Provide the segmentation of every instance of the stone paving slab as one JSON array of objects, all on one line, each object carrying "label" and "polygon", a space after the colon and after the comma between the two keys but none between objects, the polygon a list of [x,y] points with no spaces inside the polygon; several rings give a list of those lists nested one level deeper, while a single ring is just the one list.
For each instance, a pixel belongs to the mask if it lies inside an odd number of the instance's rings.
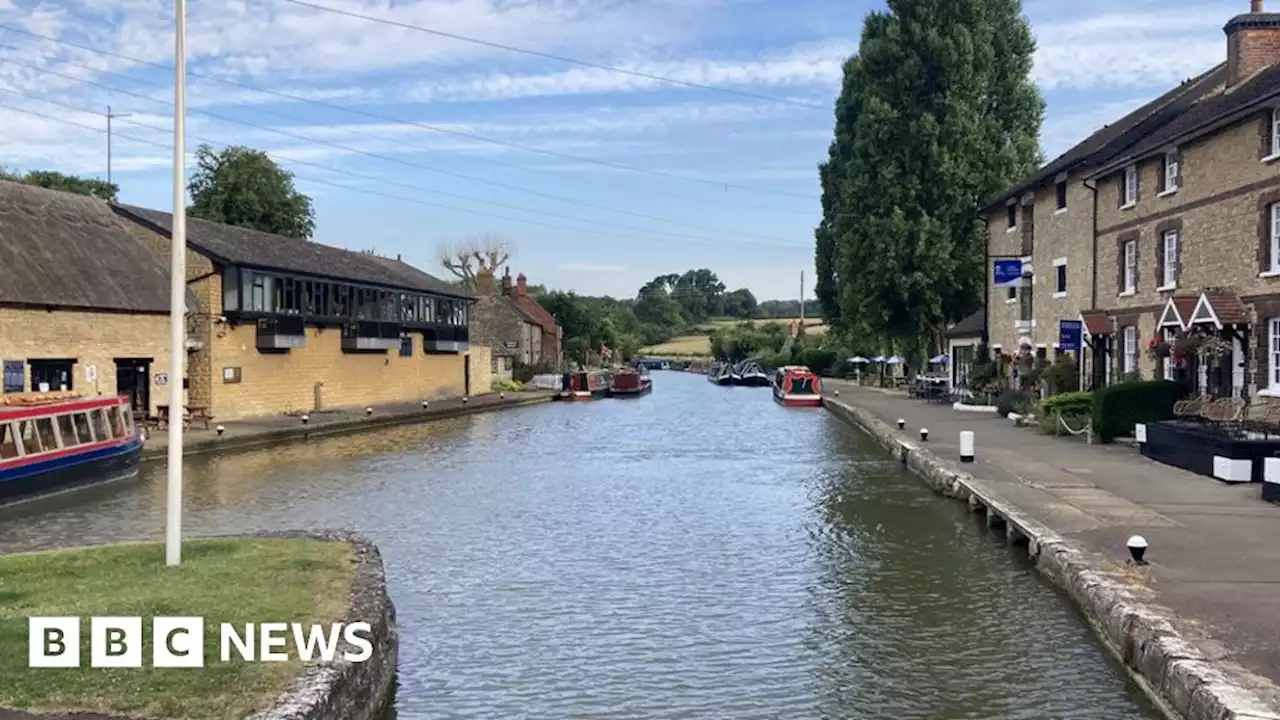
[{"label": "stone paving slab", "polygon": [[[1155,603],[1172,609],[1187,632],[1208,647],[1221,647],[1221,655],[1274,682],[1280,681],[1280,508],[1261,501],[1259,485],[1232,486],[1143,458],[1136,449],[1118,445],[1087,445],[1083,439],[1053,437],[990,414],[964,412],[836,380],[825,381],[824,393],[831,399],[866,410],[896,431],[898,417],[907,420],[906,430],[898,434],[977,478],[1027,515],[1148,588]],[[1127,567],[1126,539],[1137,532],[1150,543],[1146,568]],[[959,464],[958,439],[962,429],[975,433],[976,463]],[[930,441],[919,442],[919,428],[928,427]]]}]

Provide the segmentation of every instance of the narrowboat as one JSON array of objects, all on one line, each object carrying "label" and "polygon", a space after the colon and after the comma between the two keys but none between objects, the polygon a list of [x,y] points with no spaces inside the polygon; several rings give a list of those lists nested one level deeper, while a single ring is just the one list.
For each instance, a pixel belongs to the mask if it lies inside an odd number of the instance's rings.
[{"label": "narrowboat", "polygon": [[820,378],[805,366],[784,366],[775,370],[772,390],[775,401],[786,406],[822,406]]},{"label": "narrowboat", "polygon": [[610,384],[610,396],[615,397],[639,397],[652,391],[652,381],[647,364],[639,364],[636,368],[626,368],[617,372],[612,376]]},{"label": "narrowboat", "polygon": [[561,400],[570,401],[580,401],[597,399],[604,397],[609,393],[610,381],[610,373],[600,370],[595,371],[583,371],[566,374]]},{"label": "narrowboat", "polygon": [[736,371],[738,377],[737,384],[745,386],[758,387],[766,387],[771,384],[768,374],[761,368],[758,358],[748,358],[737,366]]},{"label": "narrowboat", "polygon": [[722,362],[716,362],[707,370],[707,378],[709,382],[718,385],[725,386],[734,384],[734,378],[731,364]]},{"label": "narrowboat", "polygon": [[0,398],[0,503],[90,484],[126,478],[137,474],[142,444],[141,434],[135,425],[128,396],[88,397],[66,393],[44,393]]}]

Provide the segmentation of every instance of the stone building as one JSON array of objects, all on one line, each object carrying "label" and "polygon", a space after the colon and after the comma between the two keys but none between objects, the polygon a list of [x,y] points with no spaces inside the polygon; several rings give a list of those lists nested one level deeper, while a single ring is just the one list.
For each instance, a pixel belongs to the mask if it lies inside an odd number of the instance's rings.
[{"label": "stone building", "polygon": [[0,180],[0,359],[3,363],[3,393],[64,389],[93,394],[126,394],[132,398],[136,411],[155,411],[157,404],[167,404],[168,388],[152,386],[152,380],[169,365],[169,269],[156,254],[135,239],[128,226],[102,200]]},{"label": "stone building", "polygon": [[[189,309],[189,403],[206,407],[220,420],[293,412],[308,412],[369,404],[447,397],[489,391],[491,374],[488,348],[470,349],[468,321],[473,295],[398,260],[191,218],[187,220],[187,283],[198,299],[198,307]],[[132,225],[133,236],[165,258],[169,255],[170,214],[131,206],[115,206],[116,216]]]},{"label": "stone building", "polygon": [[502,294],[513,299],[526,313],[537,321],[541,328],[541,343],[542,363],[557,371],[563,370],[563,331],[557,319],[528,294],[526,276],[522,273],[517,276],[514,287],[508,270],[504,274],[502,281]]},{"label": "stone building", "polygon": [[[1060,320],[1082,320],[1086,332],[1082,368],[1086,385],[1097,386],[1134,372],[1146,377],[1171,377],[1181,370],[1203,390],[1220,394],[1280,396],[1280,329],[1280,64],[1280,14],[1264,13],[1262,0],[1254,0],[1248,12],[1232,19],[1225,25],[1227,60],[1093,135],[996,200],[987,210],[989,278],[996,258],[1023,257],[1030,282],[1015,290],[988,284],[991,344],[1041,352],[1057,339]],[[1161,340],[1169,344],[1190,333],[1218,338],[1226,354],[1220,361],[1178,360],[1146,351]]]},{"label": "stone building", "polygon": [[489,270],[483,269],[477,273],[475,287],[477,298],[471,313],[471,341],[474,346],[491,348],[491,369],[496,380],[511,380],[515,364],[536,365],[542,361],[542,327],[538,320],[526,311],[509,294],[498,294],[495,289],[493,273]]}]

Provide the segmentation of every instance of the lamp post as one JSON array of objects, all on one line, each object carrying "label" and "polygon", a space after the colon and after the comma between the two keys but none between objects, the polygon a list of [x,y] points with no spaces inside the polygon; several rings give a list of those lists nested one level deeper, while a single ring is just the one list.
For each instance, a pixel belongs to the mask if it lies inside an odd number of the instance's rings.
[{"label": "lamp post", "polygon": [[[169,406],[172,412],[182,410],[185,370],[186,296],[185,259],[186,248],[184,115],[185,111],[185,29],[186,13],[185,0],[175,0],[175,53],[173,191],[173,206],[171,232],[170,380]],[[168,427],[166,566],[178,566],[181,561],[182,485],[183,455],[183,422],[169,422]]]}]

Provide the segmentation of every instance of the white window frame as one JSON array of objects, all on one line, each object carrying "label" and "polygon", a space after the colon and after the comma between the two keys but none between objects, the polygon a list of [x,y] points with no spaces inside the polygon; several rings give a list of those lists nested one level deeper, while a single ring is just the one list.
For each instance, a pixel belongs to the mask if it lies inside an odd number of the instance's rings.
[{"label": "white window frame", "polygon": [[1059,271],[1059,268],[1066,268],[1068,264],[1066,257],[1053,259],[1054,277],[1054,290],[1053,295],[1054,299],[1067,297],[1067,286],[1064,278],[1064,286],[1060,290],[1057,283]]},{"label": "white window frame", "polygon": [[1271,221],[1270,238],[1271,257],[1270,268],[1271,272],[1275,273],[1280,272],[1280,202],[1270,205],[1270,217]]},{"label": "white window frame", "polygon": [[1122,374],[1126,375],[1138,371],[1138,327],[1130,325],[1123,328],[1123,365]]},{"label": "white window frame", "polygon": [[1270,135],[1271,141],[1270,154],[1263,160],[1271,160],[1280,157],[1280,109],[1274,108],[1271,111],[1271,131]]},{"label": "white window frame", "polygon": [[[1069,205],[1069,186],[1065,178],[1055,182],[1055,209],[1054,214],[1059,215],[1067,212]],[[1059,188],[1062,188],[1061,195],[1062,205],[1058,207],[1059,192]]]},{"label": "white window frame", "polygon": [[1131,165],[1126,167],[1123,174],[1124,192],[1124,203],[1121,208],[1130,208],[1135,206],[1137,202],[1137,190],[1138,174],[1136,165]]},{"label": "white window frame", "polygon": [[1180,160],[1176,150],[1171,150],[1165,154],[1164,173],[1164,190],[1158,195],[1163,196],[1175,193],[1179,188],[1178,176],[1180,165]]},{"label": "white window frame", "polygon": [[1269,334],[1269,375],[1266,390],[1268,394],[1280,396],[1280,317],[1269,318],[1268,324]]},{"label": "white window frame", "polygon": [[[1174,360],[1171,351],[1169,355],[1161,359],[1164,379],[1172,381],[1174,372]],[[1165,328],[1161,330],[1161,339],[1172,348],[1176,340],[1176,335],[1174,329],[1170,328]]]},{"label": "white window frame", "polygon": [[1131,295],[1136,293],[1137,273],[1137,240],[1130,240],[1125,242],[1123,252],[1124,272],[1124,294]]},{"label": "white window frame", "polygon": [[1178,249],[1180,240],[1178,231],[1174,228],[1165,232],[1161,239],[1161,251],[1163,255],[1163,266],[1162,285],[1158,290],[1163,291],[1175,289],[1178,283]]},{"label": "white window frame", "polygon": [[[1019,221],[1018,214],[1018,206],[1016,202],[1009,202],[1006,208],[1006,232],[1009,233],[1016,231],[1018,228]],[[1012,210],[1013,223],[1009,225],[1008,220],[1010,210]]]}]

